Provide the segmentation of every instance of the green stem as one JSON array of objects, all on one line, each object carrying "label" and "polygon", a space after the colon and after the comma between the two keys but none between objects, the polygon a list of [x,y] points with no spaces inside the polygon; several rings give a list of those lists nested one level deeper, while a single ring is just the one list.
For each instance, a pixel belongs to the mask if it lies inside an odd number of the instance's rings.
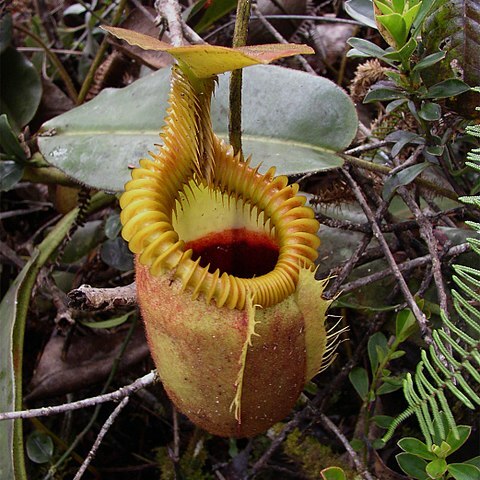
[{"label": "green stem", "polygon": [[73,101],[77,101],[77,92],[72,80],[70,76],[57,56],[43,41],[42,39],[32,32],[18,25],[15,25],[15,28],[31,38],[34,41],[42,48],[43,48],[46,54],[55,67],[57,68],[58,72],[64,83],[69,96]]},{"label": "green stem", "polygon": [[[242,151],[241,132],[241,115],[242,93],[242,69],[232,71],[230,82],[230,94],[229,99],[230,103],[229,114],[229,140],[234,149],[235,154]],[[248,33],[248,24],[250,16],[251,4],[251,0],[240,0],[237,6],[235,27],[233,41],[233,47],[240,47],[246,45]]]},{"label": "green stem", "polygon": [[[102,41],[95,57],[89,69],[85,79],[78,95],[77,102],[78,105],[83,103],[90,88],[97,70],[101,64],[108,47],[107,36],[106,34]],[[115,26],[119,23],[122,14],[128,0],[121,0],[116,11],[113,19],[111,25]]]},{"label": "green stem", "polygon": [[53,184],[79,188],[80,186],[77,182],[70,178],[66,176],[63,172],[58,169],[54,167],[26,167],[23,174],[22,181],[28,181],[34,183]]}]

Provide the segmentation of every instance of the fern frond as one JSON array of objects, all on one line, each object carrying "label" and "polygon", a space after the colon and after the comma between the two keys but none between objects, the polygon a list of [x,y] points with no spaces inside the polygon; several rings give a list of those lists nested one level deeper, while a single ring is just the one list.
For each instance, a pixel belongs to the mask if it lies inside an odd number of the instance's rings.
[{"label": "fern frond", "polygon": [[[451,290],[454,308],[459,320],[464,322],[465,328],[461,328],[451,320],[446,312],[440,311],[444,328],[436,330],[432,333],[433,344],[421,352],[421,359],[413,375],[407,374],[403,384],[404,395],[409,407],[393,421],[383,440],[388,441],[399,424],[412,415],[416,415],[421,431],[428,446],[432,445],[433,439],[445,440],[448,432],[445,431],[447,425],[455,437],[459,439],[459,432],[446,393],[448,391],[470,410],[480,405],[480,397],[471,385],[480,384],[480,270],[464,265],[453,265],[454,274],[453,278],[456,288]],[[474,148],[467,156],[466,164],[476,171],[480,173],[480,148]],[[464,203],[480,208],[480,195],[460,198]],[[472,251],[480,256],[480,239],[468,238]],[[471,135],[480,137],[480,125],[472,125],[465,130]],[[475,232],[480,233],[480,222],[466,222]],[[480,87],[473,89],[480,92]],[[443,416],[448,424],[442,421]]]}]

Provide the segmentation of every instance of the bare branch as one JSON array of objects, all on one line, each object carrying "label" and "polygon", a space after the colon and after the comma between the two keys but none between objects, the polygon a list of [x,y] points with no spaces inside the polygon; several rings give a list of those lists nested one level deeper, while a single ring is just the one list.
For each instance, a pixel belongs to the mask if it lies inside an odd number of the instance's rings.
[{"label": "bare branch", "polygon": [[[364,286],[392,275],[392,270],[389,268],[355,280],[343,285],[340,289],[342,294],[347,293],[356,289]],[[430,264],[433,260],[430,254],[410,260],[406,261],[398,265],[399,270],[403,272],[422,266]],[[454,257],[470,250],[470,245],[467,243],[463,243],[450,248],[445,255],[448,257]]]},{"label": "bare branch", "polygon": [[344,446],[350,456],[351,457],[356,469],[361,476],[366,480],[374,480],[374,478],[368,471],[347,439],[334,423],[324,414],[320,414],[320,419],[324,426],[333,432]]},{"label": "bare branch", "polygon": [[[287,44],[288,42],[273,26],[266,18],[261,12],[257,5],[253,4],[252,9],[258,19],[267,30],[278,42],[283,44]],[[314,75],[318,75],[302,55],[298,55],[297,57],[305,71]]]},{"label": "bare branch", "polygon": [[374,236],[378,241],[383,251],[392,271],[407,302],[407,303],[418,322],[423,336],[427,344],[433,343],[427,318],[417,305],[413,296],[409,289],[407,284],[401,273],[385,238],[370,207],[367,202],[359,186],[345,167],[342,171],[352,187],[352,191],[360,204],[371,225]]},{"label": "bare branch", "polygon": [[110,401],[117,401],[129,396],[138,390],[146,387],[152,384],[156,381],[156,372],[152,371],[146,375],[136,380],[129,385],[122,387],[115,391],[107,394],[100,395],[70,403],[56,406],[44,407],[20,411],[0,413],[0,421],[22,418],[29,418],[54,415],[65,412],[93,406]]},{"label": "bare branch", "polygon": [[116,418],[127,404],[129,400],[129,397],[125,397],[113,411],[107,419],[101,429],[91,449],[88,454],[74,478],[74,480],[80,480],[81,478],[93,459],[104,437],[112,425]]},{"label": "bare branch", "polygon": [[181,12],[180,6],[177,0],[155,0],[155,8],[159,15],[159,19],[163,18],[167,21],[171,42],[173,46],[180,46],[185,45],[182,25]]},{"label": "bare branch", "polygon": [[69,307],[84,310],[109,310],[121,307],[133,307],[137,305],[136,290],[136,283],[125,286],[110,288],[95,288],[88,285],[83,285],[76,289],[69,292],[68,296],[70,300]]},{"label": "bare branch", "polygon": [[413,195],[406,187],[400,187],[398,190],[399,195],[411,210],[419,226],[421,236],[427,245],[431,259],[433,276],[437,290],[440,307],[446,314],[448,312],[447,297],[441,269],[441,264],[439,256],[439,245],[434,233],[432,225],[422,212]]}]

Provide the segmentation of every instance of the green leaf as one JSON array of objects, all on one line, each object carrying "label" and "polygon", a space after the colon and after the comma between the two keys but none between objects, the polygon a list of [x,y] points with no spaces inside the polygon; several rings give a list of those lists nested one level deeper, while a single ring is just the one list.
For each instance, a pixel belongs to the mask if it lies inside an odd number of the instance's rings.
[{"label": "green leaf", "polygon": [[409,32],[421,6],[421,2],[413,6],[404,13],[403,16],[404,21],[405,21],[407,32]]},{"label": "green leaf", "polygon": [[440,445],[432,445],[432,452],[438,457],[442,459],[445,459],[451,452],[451,448],[449,444],[445,441],[442,441]]},{"label": "green leaf", "polygon": [[405,2],[409,0],[391,0],[391,3],[395,12],[401,14],[402,14],[405,8]]},{"label": "green leaf", "polygon": [[[301,72],[274,66],[254,66],[243,71],[243,147],[245,154],[253,154],[253,164],[262,162],[262,171],[275,164],[278,174],[289,174],[327,169],[340,166],[344,162],[335,154],[347,147],[355,136],[358,122],[354,105],[344,92],[330,81]],[[135,164],[161,141],[158,134],[163,123],[170,84],[170,72],[165,69],[140,80],[121,90],[106,90],[93,100],[45,123],[42,132],[56,131],[54,135],[41,135],[39,139],[40,149],[46,160],[77,180],[96,188],[119,192],[130,178],[129,165]],[[228,138],[228,75],[222,75],[212,106],[212,118],[214,129],[222,138]]]},{"label": "green leaf", "polygon": [[7,160],[5,161],[0,161],[0,191],[6,191],[10,190],[14,186],[22,179],[24,168],[23,166],[16,162],[11,160]]},{"label": "green leaf", "polygon": [[358,452],[362,450],[365,446],[365,442],[357,438],[353,438],[350,442],[350,444],[354,450],[354,451]]},{"label": "green leaf", "polygon": [[460,425],[457,426],[459,437],[460,438],[456,438],[453,431],[449,431],[446,440],[451,449],[449,453],[450,454],[459,449],[467,440],[470,435],[472,429],[470,426]]},{"label": "green leaf", "polygon": [[364,402],[367,398],[369,387],[369,380],[367,372],[364,368],[360,367],[356,367],[352,369],[349,375],[350,381],[359,395]]},{"label": "green leaf", "polygon": [[432,9],[432,7],[436,4],[438,0],[423,0],[419,3],[421,4],[420,9],[413,23],[413,27],[412,35],[413,37],[417,36],[419,29],[422,28],[425,17],[429,14]]},{"label": "green leaf", "polygon": [[0,70],[2,74],[0,77],[0,114],[6,113],[14,129],[18,131],[32,119],[39,105],[42,93],[42,86],[40,77],[32,63],[28,60],[20,53],[12,47],[8,47],[0,56]]},{"label": "green leaf", "polygon": [[443,458],[437,458],[428,463],[426,467],[426,471],[429,476],[434,479],[443,477],[443,476],[447,469],[447,463],[445,459]]},{"label": "green leaf", "polygon": [[134,266],[133,255],[129,250],[127,242],[121,237],[117,237],[114,239],[110,239],[103,243],[100,252],[102,261],[108,265],[121,271],[128,271],[133,270]]},{"label": "green leaf", "polygon": [[476,466],[463,463],[453,463],[449,464],[447,469],[450,475],[456,480],[476,480],[480,478],[480,468],[476,467]]},{"label": "green leaf", "polygon": [[394,360],[403,357],[406,353],[406,352],[402,350],[398,350],[394,352],[389,356],[390,360]]},{"label": "green leaf", "polygon": [[[441,156],[443,153],[445,149],[446,148],[442,145],[430,145],[425,149],[424,153],[433,156]],[[425,158],[428,158],[426,155]]]},{"label": "green leaf", "polygon": [[421,136],[415,133],[401,130],[398,130],[386,136],[385,140],[390,142],[394,142],[395,144],[392,148],[391,154],[393,158],[398,155],[403,147],[409,144],[421,144],[425,143],[425,139]]},{"label": "green leaf", "polygon": [[[407,61],[411,56],[417,47],[417,41],[412,37],[400,50],[392,52],[387,53],[384,57],[389,58],[399,61],[403,61],[401,60]],[[391,74],[395,74],[397,72],[391,72]]]},{"label": "green leaf", "polygon": [[52,458],[54,450],[54,446],[53,441],[51,437],[45,433],[38,431],[34,431],[27,437],[26,444],[26,448],[27,454],[29,459],[35,463],[41,464],[49,462]]},{"label": "green leaf", "polygon": [[390,14],[395,13],[393,9],[391,8],[393,7],[389,2],[388,4],[385,2],[381,0],[375,0],[375,6],[377,6],[381,13],[384,14]]},{"label": "green leaf", "polygon": [[376,415],[371,418],[371,419],[376,425],[384,429],[388,429],[391,423],[394,419],[395,418],[390,416],[384,415]]},{"label": "green leaf", "polygon": [[384,184],[384,187],[382,193],[382,197],[386,200],[390,199],[395,192],[398,187],[410,184],[410,183],[428,167],[431,165],[427,162],[424,162],[420,164],[413,165],[393,174],[392,176],[388,177]]},{"label": "green leaf", "polygon": [[480,455],[475,457],[474,457],[470,459],[464,461],[464,463],[473,465],[480,469]]},{"label": "green leaf", "polygon": [[410,309],[404,309],[397,313],[396,320],[396,331],[395,335],[398,343],[401,343],[408,339],[410,336],[418,330],[418,325],[414,315]]},{"label": "green leaf", "polygon": [[377,21],[384,26],[394,39],[397,49],[399,49],[403,47],[406,41],[408,33],[404,19],[401,14],[396,13],[385,15],[380,15],[376,17]]},{"label": "green leaf", "polygon": [[0,20],[0,56],[4,52],[11,42],[12,32],[12,18],[10,13],[6,13]]},{"label": "green leaf", "polygon": [[404,453],[397,454],[396,457],[397,462],[402,470],[408,475],[412,478],[419,480],[429,480],[429,477],[426,472],[426,468],[427,462],[414,454],[410,453],[402,452]]},{"label": "green leaf", "polygon": [[91,250],[97,246],[103,239],[103,235],[102,220],[94,220],[87,222],[76,230],[67,244],[63,252],[61,259],[61,263],[71,264],[78,261],[91,252]]},{"label": "green leaf", "polygon": [[415,455],[427,460],[432,460],[436,458],[436,457],[430,450],[426,444],[416,438],[410,437],[406,437],[398,440],[398,446],[403,450],[408,453]]},{"label": "green leaf", "polygon": [[369,91],[365,97],[363,103],[370,103],[378,101],[388,101],[397,99],[401,99],[405,98],[405,93],[399,90],[391,88],[376,88]]},{"label": "green leaf", "polygon": [[413,67],[412,71],[420,71],[429,68],[444,59],[446,54],[443,50],[439,52],[433,53],[427,56],[421,60]]},{"label": "green leaf", "polygon": [[375,374],[378,368],[379,364],[383,359],[388,348],[387,345],[387,339],[382,332],[376,332],[369,338],[368,343],[368,354],[371,367],[373,375]]},{"label": "green leaf", "polygon": [[348,44],[360,52],[367,55],[372,57],[384,59],[386,51],[372,42],[367,40],[355,37],[353,37],[347,40]]},{"label": "green leaf", "polygon": [[[40,244],[8,290],[0,304],[0,378],[2,378],[2,387],[0,391],[0,411],[12,411],[22,408],[22,379],[21,375],[24,329],[32,289],[38,273],[68,232],[78,213],[78,209],[74,209],[62,218]],[[20,478],[26,478],[24,471],[22,423],[18,421],[12,422],[0,422],[0,478],[15,478],[15,471]]]},{"label": "green leaf", "polygon": [[470,87],[464,82],[460,80],[456,79],[449,79],[438,83],[429,88],[427,92],[424,96],[424,98],[428,98],[439,99],[453,97],[461,94],[470,90]]},{"label": "green leaf", "polygon": [[105,234],[108,239],[115,239],[120,234],[122,227],[119,214],[113,214],[107,218],[105,225]]},{"label": "green leaf", "polygon": [[395,384],[397,383],[391,383],[387,382],[380,385],[380,386],[376,391],[377,396],[378,395],[383,395],[394,392],[402,388],[402,384],[401,383]]},{"label": "green leaf", "polygon": [[391,101],[386,107],[386,113],[390,113],[392,112],[407,102],[407,98],[402,98],[400,99]]},{"label": "green leaf", "polygon": [[322,479],[323,480],[346,480],[346,476],[342,468],[338,467],[329,467],[324,469],[320,472]]},{"label": "green leaf", "polygon": [[27,159],[26,155],[24,151],[21,146],[16,134],[14,133],[6,115],[2,114],[0,117],[0,145],[4,153],[12,156],[21,161],[26,161]]},{"label": "green leaf", "polygon": [[347,0],[344,5],[345,11],[354,19],[367,26],[371,28],[377,29],[377,27],[374,16],[374,11],[373,7],[372,0]]},{"label": "green leaf", "polygon": [[122,316],[102,321],[95,322],[85,321],[81,321],[82,325],[86,326],[93,329],[104,329],[113,328],[121,325],[126,322],[129,318],[136,311],[131,311]]},{"label": "green leaf", "polygon": [[419,117],[427,121],[438,121],[441,117],[441,108],[439,104],[430,102],[425,102],[422,106],[418,113]]},{"label": "green leaf", "polygon": [[213,23],[222,18],[235,8],[238,0],[224,0],[220,1],[209,2],[209,7],[204,7],[205,12],[198,22],[194,27],[197,33],[201,33],[208,29]]}]

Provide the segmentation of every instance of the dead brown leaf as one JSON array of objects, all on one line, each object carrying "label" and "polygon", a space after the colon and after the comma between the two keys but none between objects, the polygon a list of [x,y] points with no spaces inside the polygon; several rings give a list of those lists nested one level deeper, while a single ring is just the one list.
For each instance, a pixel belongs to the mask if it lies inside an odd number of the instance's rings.
[{"label": "dead brown leaf", "polygon": [[[128,330],[124,329],[114,333],[93,333],[85,336],[75,332],[65,358],[63,354],[66,338],[55,330],[46,345],[41,355],[29,386],[30,393],[25,397],[26,402],[66,394],[105,380],[111,371],[113,362],[118,355]],[[124,370],[146,358],[149,353],[142,326],[138,326],[128,344],[119,366],[119,370]]]}]

